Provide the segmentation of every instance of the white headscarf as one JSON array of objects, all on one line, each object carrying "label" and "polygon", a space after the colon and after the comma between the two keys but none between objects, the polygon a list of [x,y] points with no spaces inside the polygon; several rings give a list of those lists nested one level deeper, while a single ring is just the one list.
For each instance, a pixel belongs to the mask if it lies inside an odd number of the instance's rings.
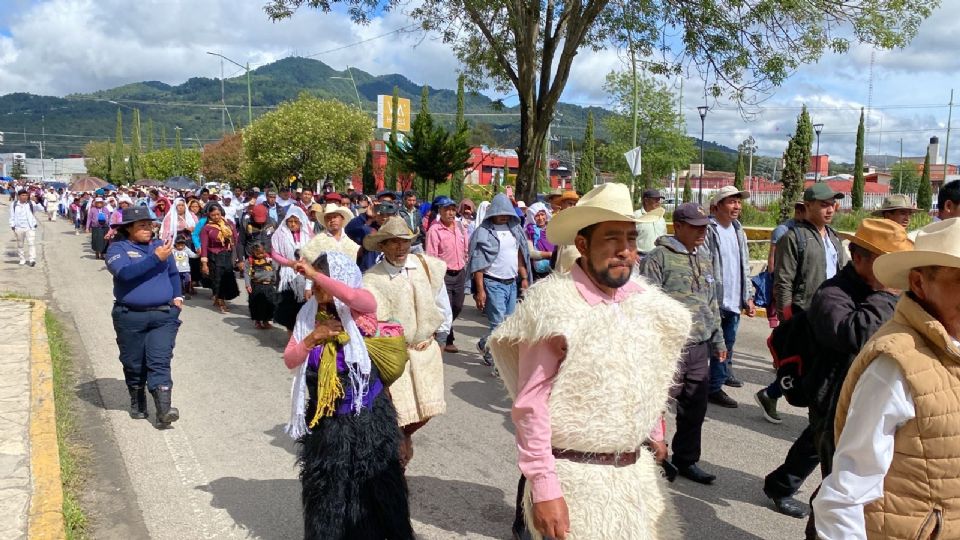
[{"label": "white headscarf", "polygon": [[[359,414],[368,390],[371,362],[363,337],[353,318],[350,308],[339,299],[334,297],[334,303],[343,328],[350,340],[344,345],[344,361],[347,366],[352,390],[354,414]],[[293,381],[291,391],[291,417],[285,429],[286,433],[294,439],[298,439],[309,432],[305,418],[307,395],[305,376],[308,362],[305,358]],[[328,251],[326,254],[331,278],[339,281],[353,288],[362,287],[362,275],[356,263],[343,253]],[[293,332],[293,337],[299,344],[315,329],[318,304],[314,296],[299,310]]]},{"label": "white headscarf", "polygon": [[482,201],[477,208],[475,222],[478,226],[483,223],[486,216],[487,211],[491,203],[488,201]]},{"label": "white headscarf", "polygon": [[179,215],[177,211],[178,204],[183,203],[185,207],[184,222],[185,227],[196,227],[197,218],[192,214],[186,204],[186,201],[182,198],[175,198],[171,204],[171,207],[163,218],[160,231],[160,238],[166,241],[171,238],[174,238],[179,231]]},{"label": "white headscarf", "polygon": [[536,202],[528,207],[526,210],[527,216],[527,223],[535,223],[535,216],[541,211],[545,212],[549,221],[551,213],[544,203],[540,202]]},{"label": "white headscarf", "polygon": [[[312,236],[312,223],[298,206],[291,205],[287,210],[286,214],[274,233],[271,241],[273,251],[291,261],[297,261],[296,252],[306,246]],[[278,291],[293,290],[298,302],[304,301],[304,297],[306,280],[303,276],[297,273],[290,267],[284,266],[280,269]],[[299,219],[301,226],[298,241],[287,225],[287,220],[294,216]]]}]

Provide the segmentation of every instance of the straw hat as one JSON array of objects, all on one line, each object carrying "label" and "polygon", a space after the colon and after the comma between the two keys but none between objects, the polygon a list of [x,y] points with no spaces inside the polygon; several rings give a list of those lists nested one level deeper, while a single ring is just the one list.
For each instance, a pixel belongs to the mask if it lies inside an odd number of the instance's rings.
[{"label": "straw hat", "polygon": [[837,232],[840,237],[875,254],[881,255],[894,252],[914,250],[913,242],[908,237],[905,228],[893,221],[885,219],[867,218],[862,221],[855,234]]},{"label": "straw hat", "polygon": [[656,221],[663,214],[652,212],[639,217],[635,217],[629,189],[626,185],[617,183],[606,183],[595,188],[583,196],[576,205],[555,215],[547,226],[547,237],[553,244],[572,245],[579,231],[588,226],[607,221],[637,223]]},{"label": "straw hat", "polygon": [[576,201],[580,201],[580,197],[575,191],[571,190],[566,190],[561,193],[559,197],[558,204],[562,204],[565,201],[571,200]]},{"label": "straw hat", "polygon": [[349,209],[335,204],[330,203],[323,206],[321,210],[317,211],[317,221],[325,224],[325,219],[328,214],[338,214],[342,216],[344,226],[355,217]]},{"label": "straw hat", "polygon": [[878,209],[871,213],[872,216],[882,217],[884,212],[899,210],[907,210],[913,213],[920,211],[913,206],[908,196],[900,194],[896,194],[885,197],[882,204]]},{"label": "straw hat", "polygon": [[363,248],[370,252],[377,252],[382,251],[380,246],[383,241],[396,238],[413,241],[417,236],[412,232],[401,217],[397,216],[393,216],[386,220],[379,230],[366,236],[363,241]]},{"label": "straw hat", "polygon": [[913,251],[888,253],[878,258],[874,264],[874,272],[878,280],[887,287],[904,290],[909,288],[908,276],[911,269],[929,266],[942,266],[960,268],[960,218],[953,218],[931,224],[918,231]]}]

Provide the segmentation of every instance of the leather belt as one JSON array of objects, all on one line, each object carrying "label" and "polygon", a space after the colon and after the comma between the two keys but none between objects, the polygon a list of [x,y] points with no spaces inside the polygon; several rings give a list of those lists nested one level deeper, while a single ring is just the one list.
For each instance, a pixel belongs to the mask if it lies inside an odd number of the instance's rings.
[{"label": "leather belt", "polygon": [[558,459],[562,459],[579,463],[602,465],[611,465],[615,467],[620,467],[632,465],[636,463],[638,456],[637,451],[614,453],[604,453],[582,452],[571,450],[553,448],[552,451],[554,457]]},{"label": "leather belt", "polygon": [[133,306],[117,302],[113,305],[122,309],[133,312],[169,312],[171,308],[171,305],[151,306],[147,307]]},{"label": "leather belt", "polygon": [[488,274],[483,274],[483,278],[492,280],[500,283],[509,285],[515,283],[516,278],[511,278],[507,279],[494,277]]}]

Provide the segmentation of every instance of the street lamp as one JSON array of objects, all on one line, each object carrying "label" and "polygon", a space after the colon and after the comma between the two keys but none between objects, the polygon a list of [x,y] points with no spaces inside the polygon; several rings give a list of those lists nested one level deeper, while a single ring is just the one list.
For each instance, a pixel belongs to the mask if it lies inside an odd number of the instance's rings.
[{"label": "street lamp", "polygon": [[820,135],[823,129],[824,124],[820,123],[818,124],[814,124],[813,128],[816,134],[817,139],[816,148],[815,178],[815,182],[820,182],[820,173],[819,169],[820,161],[819,147],[820,141]]},{"label": "street lamp", "polygon": [[347,65],[349,77],[331,76],[330,79],[348,80],[352,83],[355,90],[356,95],[358,103],[358,107],[362,113],[363,112],[362,103],[356,83],[354,78],[352,74],[352,70],[350,66]]},{"label": "street lamp", "polygon": [[243,65],[221,54],[207,51],[207,54],[219,57],[230,62],[239,67],[246,70],[248,107],[248,126],[252,124],[252,92],[249,62]]},{"label": "street lamp", "polygon": [[699,181],[699,187],[698,204],[702,205],[703,197],[703,176],[705,168],[704,159],[704,131],[705,117],[709,108],[705,105],[697,107],[701,122],[700,159],[700,163],[701,167]]}]

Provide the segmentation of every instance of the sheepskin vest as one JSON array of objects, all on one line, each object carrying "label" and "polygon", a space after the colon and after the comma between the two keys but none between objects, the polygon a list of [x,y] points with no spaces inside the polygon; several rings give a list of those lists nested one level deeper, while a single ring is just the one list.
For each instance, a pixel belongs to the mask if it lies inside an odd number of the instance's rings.
[{"label": "sheepskin vest", "polygon": [[516,397],[520,342],[533,343],[555,336],[562,336],[566,342],[566,354],[553,381],[549,404],[552,444],[556,448],[599,453],[629,452],[640,448],[664,408],[682,350],[691,328],[691,314],[686,308],[641,278],[635,278],[644,290],[617,304],[600,303],[591,307],[581,296],[570,274],[553,274],[531,287],[513,315],[507,318],[490,337],[491,348],[501,375],[512,397]]},{"label": "sheepskin vest", "polygon": [[896,431],[893,462],[884,480],[884,497],[867,505],[864,510],[868,538],[929,538],[936,532],[939,538],[960,538],[960,352],[942,325],[905,293],[899,300],[892,320],[882,326],[866,345],[852,365],[841,392],[835,422],[835,437],[839,441],[857,381],[871,362],[881,355],[893,358],[903,374],[914,401],[916,416]]},{"label": "sheepskin vest", "polygon": [[326,232],[321,232],[314,236],[314,237],[308,245],[312,251],[316,251],[318,253],[328,251],[340,252],[348,256],[352,260],[356,260],[359,249],[359,245],[349,238],[345,233],[341,233],[341,237],[339,241]]},{"label": "sheepskin vest", "polygon": [[[368,270],[363,277],[364,286],[373,294],[377,302],[377,318],[382,321],[395,320],[403,326],[406,340],[409,345],[417,344],[431,338],[443,322],[443,316],[436,305],[436,298],[444,283],[446,266],[443,261],[427,255],[410,255],[406,261],[417,268],[408,271],[409,278],[403,275],[391,279],[384,260]],[[427,270],[422,266],[426,262]]]}]

